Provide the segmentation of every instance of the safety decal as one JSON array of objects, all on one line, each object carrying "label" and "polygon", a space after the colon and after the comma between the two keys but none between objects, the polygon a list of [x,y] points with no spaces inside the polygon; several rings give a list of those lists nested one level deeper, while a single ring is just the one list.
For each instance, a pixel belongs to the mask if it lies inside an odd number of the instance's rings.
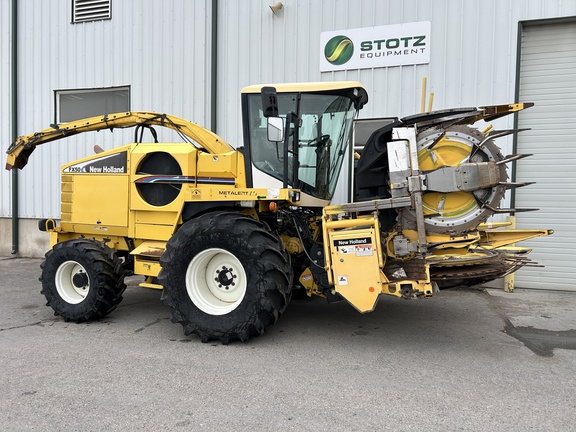
[{"label": "safety decal", "polygon": [[340,246],[338,249],[340,255],[346,255],[367,256],[373,256],[373,248],[371,244],[367,245],[347,246]]},{"label": "safety decal", "polygon": [[340,254],[343,255],[347,255],[354,254],[355,252],[355,247],[353,246],[342,246],[338,248]]},{"label": "safety decal", "polygon": [[373,254],[373,250],[372,245],[365,245],[361,246],[355,246],[355,252],[356,256],[372,256]]}]

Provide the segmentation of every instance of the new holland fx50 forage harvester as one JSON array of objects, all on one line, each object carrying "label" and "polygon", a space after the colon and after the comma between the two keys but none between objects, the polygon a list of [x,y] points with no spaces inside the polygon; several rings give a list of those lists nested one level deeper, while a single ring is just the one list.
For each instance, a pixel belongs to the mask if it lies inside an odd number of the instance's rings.
[{"label": "new holland fx50 forage harvester", "polygon": [[[6,169],[23,169],[36,146],[83,132],[136,126],[135,142],[97,153],[61,167],[61,218],[41,220],[39,228],[50,233],[51,249],[45,254],[40,281],[49,306],[67,321],[81,322],[99,319],[113,311],[122,299],[125,274],[143,275],[142,287],[162,289],[162,301],[172,309],[172,322],[181,323],[186,335],[194,333],[202,340],[243,341],[260,334],[277,321],[288,305],[294,287],[331,301],[345,300],[361,312],[373,311],[381,293],[406,299],[430,296],[439,288],[482,283],[508,274],[530,263],[525,249],[513,246],[519,241],[552,233],[546,230],[512,230],[484,222],[495,213],[513,211],[499,206],[507,188],[521,186],[507,181],[507,164],[522,155],[503,156],[492,140],[515,131],[480,131],[470,126],[480,120],[489,121],[528,107],[528,103],[435,111],[399,119],[372,134],[360,156],[354,176],[354,203],[330,205],[346,152],[351,145],[353,119],[368,99],[365,89],[357,81],[246,87],[242,92],[244,146],[236,150],[217,135],[193,123],[164,113],[134,112],[111,114],[58,125],[17,139],[9,148]],[[155,138],[154,125],[177,130],[183,143],[141,142],[142,130],[149,129]]]}]

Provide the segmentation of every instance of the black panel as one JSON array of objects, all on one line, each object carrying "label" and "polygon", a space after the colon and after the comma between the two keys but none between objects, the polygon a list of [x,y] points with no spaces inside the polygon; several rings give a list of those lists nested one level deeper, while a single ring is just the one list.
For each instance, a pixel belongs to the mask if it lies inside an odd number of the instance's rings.
[{"label": "black panel", "polygon": [[252,166],[251,148],[250,137],[250,125],[247,124],[249,115],[248,114],[248,94],[242,94],[241,97],[242,108],[243,130],[243,136],[244,144],[243,148],[237,149],[242,152],[244,156],[245,165],[246,187],[251,188],[253,187]]},{"label": "black panel", "polygon": [[402,122],[394,122],[383,127],[377,130],[370,136],[363,150],[356,169],[355,190],[357,201],[365,201],[375,199],[390,197],[389,186],[389,172],[387,153],[387,144],[392,138],[392,129],[396,127],[402,126]]},{"label": "black panel", "polygon": [[[164,152],[154,152],[145,157],[141,163],[136,173],[138,175],[168,175],[177,176],[182,175],[182,171],[178,163],[174,157],[168,153]],[[181,184],[163,182],[161,183],[137,183],[136,187],[142,198],[149,204],[155,206],[164,206],[174,201],[179,194],[181,189]]]}]

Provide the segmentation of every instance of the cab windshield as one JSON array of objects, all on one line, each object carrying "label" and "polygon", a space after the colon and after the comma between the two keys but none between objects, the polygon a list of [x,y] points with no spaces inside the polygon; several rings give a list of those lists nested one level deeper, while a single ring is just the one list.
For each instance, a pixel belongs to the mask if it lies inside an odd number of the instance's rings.
[{"label": "cab windshield", "polygon": [[[288,184],[299,188],[305,193],[321,199],[331,200],[338,179],[346,148],[351,135],[351,125],[355,112],[353,101],[348,97],[342,95],[310,93],[303,94],[291,93],[279,93],[277,96],[279,112],[285,123],[287,113],[292,112],[299,114],[301,125],[296,135],[293,130],[289,137],[288,173],[293,171],[293,151],[297,145],[298,163],[298,181],[294,182],[288,174]],[[263,114],[260,94],[250,94],[248,108],[250,135],[250,144],[252,163],[258,169],[280,180],[284,181],[284,142],[270,142],[267,138],[267,120]],[[294,137],[298,136],[298,142],[294,142]],[[298,99],[300,97],[298,113]]]}]

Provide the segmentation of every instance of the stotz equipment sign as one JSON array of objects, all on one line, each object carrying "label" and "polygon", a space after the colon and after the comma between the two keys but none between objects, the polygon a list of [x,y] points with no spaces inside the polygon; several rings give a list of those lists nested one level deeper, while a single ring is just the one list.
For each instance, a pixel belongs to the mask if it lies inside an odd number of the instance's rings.
[{"label": "stotz equipment sign", "polygon": [[385,67],[402,65],[425,64],[430,62],[430,33],[431,25],[429,21],[412,23],[324,32],[320,36],[320,72]]}]

